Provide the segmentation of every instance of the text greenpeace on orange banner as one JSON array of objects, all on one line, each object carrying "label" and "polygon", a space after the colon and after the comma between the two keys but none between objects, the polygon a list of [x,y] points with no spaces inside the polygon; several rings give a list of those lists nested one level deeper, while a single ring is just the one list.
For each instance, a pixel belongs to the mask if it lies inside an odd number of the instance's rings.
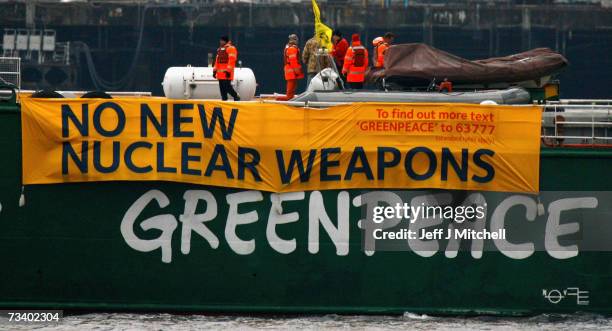
[{"label": "text greenpeace on orange banner", "polygon": [[23,176],[25,184],[110,181],[170,181],[278,192],[335,189],[400,189],[423,188],[523,192],[538,192],[539,160],[540,108],[535,106],[486,106],[462,104],[418,104],[358,103],[322,109],[311,109],[255,102],[236,103],[158,98],[84,99],[40,99],[24,98],[22,102]]}]

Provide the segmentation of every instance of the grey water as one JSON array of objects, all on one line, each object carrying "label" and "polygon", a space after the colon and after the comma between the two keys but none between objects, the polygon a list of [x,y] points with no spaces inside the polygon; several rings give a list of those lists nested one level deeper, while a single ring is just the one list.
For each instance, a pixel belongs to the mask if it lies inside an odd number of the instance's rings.
[{"label": "grey water", "polygon": [[612,318],[589,314],[551,315],[541,315],[530,317],[492,317],[488,316],[472,317],[436,317],[407,313],[400,316],[344,315],[284,315],[280,316],[266,315],[215,315],[181,314],[111,313],[88,314],[65,316],[59,323],[49,324],[16,324],[5,319],[0,319],[0,329],[5,330],[161,330],[330,330],[449,330],[457,331],[472,330],[612,330]]}]

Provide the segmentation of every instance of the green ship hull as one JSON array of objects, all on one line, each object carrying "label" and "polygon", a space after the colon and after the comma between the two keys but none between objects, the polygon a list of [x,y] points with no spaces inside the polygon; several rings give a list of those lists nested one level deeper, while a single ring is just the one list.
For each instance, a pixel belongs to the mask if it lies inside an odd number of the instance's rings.
[{"label": "green ship hull", "polygon": [[[402,313],[407,311],[434,314],[524,314],[585,311],[599,313],[612,313],[612,252],[580,250],[576,256],[561,259],[545,249],[533,251],[528,257],[517,259],[498,251],[486,250],[479,256],[468,248],[449,255],[444,244],[429,258],[408,250],[363,252],[363,234],[358,225],[363,212],[352,201],[367,192],[359,190],[307,192],[299,200],[282,202],[283,214],[297,212],[298,220],[270,227],[270,210],[274,207],[269,193],[165,182],[115,182],[21,186],[20,112],[17,107],[5,106],[0,110],[0,144],[4,157],[0,158],[0,225],[0,250],[4,267],[0,272],[0,307],[5,308],[27,307],[34,308],[232,312],[361,313]],[[612,185],[612,153],[604,149],[541,149],[540,191],[563,192],[553,199],[524,195],[546,208],[531,223],[536,224],[535,231],[545,231],[550,203],[564,196],[583,196],[582,191],[600,191],[599,206],[607,208],[611,202],[605,193]],[[216,216],[204,224],[210,232],[203,235],[185,227],[186,204],[189,194],[204,195],[211,192],[217,207]],[[170,228],[143,230],[143,220],[156,216],[165,218]],[[256,211],[251,223],[228,226],[228,218]],[[510,194],[487,193],[486,198],[492,212]],[[130,234],[158,245],[145,251],[134,249],[134,241]],[[525,211],[519,208],[508,213],[513,222],[525,222]],[[348,213],[348,230],[339,231],[339,215]],[[210,210],[211,204],[200,202],[194,212],[200,214]],[[459,199],[466,192],[431,191],[432,194],[451,193]],[[333,227],[323,225],[322,215],[327,215]],[[232,198],[252,201],[232,205]],[[340,245],[337,235],[347,239],[348,245]],[[139,200],[148,195],[159,200]],[[133,209],[139,202],[143,210]],[[590,222],[585,213],[583,223]]]}]

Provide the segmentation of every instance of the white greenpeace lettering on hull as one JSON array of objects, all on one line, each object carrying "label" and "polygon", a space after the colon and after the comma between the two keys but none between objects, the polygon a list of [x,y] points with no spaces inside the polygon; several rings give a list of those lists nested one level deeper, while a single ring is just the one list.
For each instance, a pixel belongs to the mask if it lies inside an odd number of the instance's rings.
[{"label": "white greenpeace lettering on hull", "polygon": [[[183,212],[176,217],[162,210],[170,205],[170,200],[162,191],[153,189],[145,193],[132,204],[123,217],[120,228],[121,234],[129,247],[140,252],[149,252],[160,249],[162,262],[171,263],[173,255],[172,239],[178,224],[182,226],[180,233],[180,250],[184,255],[190,254],[193,234],[197,235],[204,239],[212,249],[219,249],[222,235],[231,250],[237,254],[244,255],[253,254],[257,248],[256,238],[251,234],[256,227],[264,197],[261,191],[244,191],[225,195],[228,212],[225,220],[219,216],[219,197],[206,190],[187,190],[183,195]],[[318,254],[321,241],[332,242],[338,256],[348,255],[350,250],[350,226],[359,226],[365,236],[362,251],[370,257],[376,250],[376,242],[372,233],[381,229],[391,229],[402,220],[394,218],[386,219],[381,224],[360,220],[353,224],[350,220],[350,194],[346,191],[337,192],[335,210],[326,210],[322,192],[314,191],[307,196],[305,192],[270,194],[270,205],[265,232],[265,240],[274,251],[283,254],[294,253],[297,248],[296,236],[281,238],[276,230],[291,223],[308,222],[307,249],[310,254]],[[561,198],[550,202],[543,236],[543,247],[554,259],[565,259],[578,256],[578,245],[561,245],[559,237],[580,232],[580,220],[562,219],[564,212],[598,207],[597,197]],[[546,208],[539,208],[537,197],[522,195],[512,195],[502,199],[495,207],[487,206],[492,212],[489,222],[490,232],[505,229],[509,212],[518,208],[520,217],[514,216],[510,224],[514,227],[522,227],[534,221],[538,215],[545,215]],[[431,257],[442,251],[447,258],[457,257],[461,239],[443,241],[439,239],[424,240],[417,238],[407,240],[406,247],[421,257]],[[511,259],[526,259],[535,252],[537,240],[525,238],[513,238],[511,234],[508,238],[493,238],[492,242],[497,250]],[[387,191],[372,191],[353,197],[352,206],[367,209],[369,214],[376,205],[394,205],[403,201],[398,194]],[[413,205],[434,206],[452,203],[452,194],[445,192],[431,194],[413,195],[409,200]],[[441,224],[444,220],[429,218],[426,223],[417,218],[409,223],[409,229],[418,233],[421,229]],[[483,239],[472,238],[470,251],[473,258],[481,258],[483,253]],[[461,201],[464,206],[473,203],[486,204],[485,195],[473,193]],[[306,215],[294,210],[284,210],[283,202],[297,201],[302,206],[307,205]],[[155,230],[159,235],[153,239],[139,237],[134,230],[137,225],[144,231]],[[143,220],[139,218],[145,209],[158,209],[157,215]],[[223,234],[216,233],[210,228],[211,222],[223,222],[215,228],[224,227]],[[319,236],[322,229],[327,235],[323,239]],[[204,207],[203,211],[197,215],[198,207]],[[454,230],[454,223],[447,227]],[[292,229],[303,228],[292,225]]]},{"label": "white greenpeace lettering on hull", "polygon": [[348,254],[349,250],[349,196],[348,192],[344,191],[339,192],[337,199],[337,226],[336,228],[325,210],[322,193],[318,191],[313,191],[310,196],[309,211],[309,217],[308,248],[309,252],[313,254],[318,253],[319,249],[319,223],[326,230],[336,248],[336,254],[342,256]]},{"label": "white greenpeace lettering on hull", "polygon": [[[537,205],[535,200],[527,196],[513,195],[501,202],[495,210],[491,218],[491,230],[494,231],[505,228],[505,223],[506,215],[510,209],[515,206],[525,206],[525,219],[528,221],[534,221],[537,213]],[[513,259],[523,259],[532,255],[535,251],[535,246],[532,242],[518,243],[512,243],[507,240],[502,238],[493,239],[495,246],[505,255]]]},{"label": "white greenpeace lettering on hull", "polygon": [[162,261],[166,263],[171,262],[172,254],[172,248],[171,244],[172,234],[177,226],[176,218],[170,214],[164,214],[152,217],[145,220],[140,223],[140,227],[144,230],[158,229],[163,232],[158,238],[149,240],[138,238],[134,232],[134,224],[137,218],[149,203],[155,199],[161,209],[168,206],[170,202],[167,196],[159,190],[150,190],[137,199],[128,210],[124,216],[121,225],[121,234],[128,245],[135,250],[143,252],[149,252],[159,248],[162,250]]},{"label": "white greenpeace lettering on hull", "polygon": [[[170,204],[168,197],[159,190],[152,190],[147,192],[134,202],[124,216],[121,225],[121,234],[128,245],[135,250],[142,252],[149,252],[161,247],[162,253],[162,262],[168,263],[172,262],[172,248],[171,241],[174,231],[179,223],[172,214],[163,214],[140,221],[140,226],[144,231],[154,229],[161,230],[162,234],[157,239],[141,239],[134,233],[134,227],[140,214],[155,200],[161,210]],[[349,194],[345,191],[339,192],[337,200],[338,207],[336,225],[325,209],[322,194],[317,191],[310,193],[308,224],[309,222],[308,249],[313,255],[319,252],[319,231],[321,226],[335,245],[337,255],[347,255],[349,251]],[[209,222],[219,221],[217,200],[211,192],[203,190],[188,190],[182,195],[185,201],[183,213],[179,215],[181,230],[181,253],[190,254],[193,232],[205,239],[214,250],[220,246],[220,239],[205,224]],[[255,209],[244,213],[241,204],[261,202],[264,195],[258,191],[245,191],[226,195],[226,199],[229,209],[225,225],[224,237],[231,250],[240,255],[252,254],[256,248],[255,239],[240,238],[237,234],[237,227],[257,222],[260,216]],[[280,253],[287,254],[294,252],[297,246],[296,239],[281,239],[276,231],[278,226],[296,222],[305,217],[296,211],[284,213],[282,203],[288,201],[299,201],[305,199],[305,191],[270,195],[271,205],[266,228],[266,238],[271,248]],[[196,214],[196,210],[201,201],[206,206],[203,213]]]},{"label": "white greenpeace lettering on hull", "polygon": [[303,200],[305,196],[305,192],[289,192],[291,193],[271,194],[270,198],[272,205],[269,215],[266,231],[266,236],[270,246],[278,252],[284,254],[288,254],[296,250],[296,239],[285,240],[279,237],[276,232],[276,226],[295,222],[299,220],[299,213],[293,212],[283,215],[282,202],[287,201],[294,201]]},{"label": "white greenpeace lettering on hull", "polygon": [[[486,199],[482,193],[472,193],[463,201],[462,206],[468,206],[473,204],[479,206],[483,206],[483,211],[486,216],[487,208]],[[455,236],[450,238],[445,251],[445,256],[448,258],[454,258],[458,255],[460,244],[460,238]],[[484,248],[484,239],[471,239],[471,254],[473,258],[478,259],[482,257]],[[485,227],[485,222],[477,222],[475,223],[471,223],[471,229],[475,230],[480,233]],[[452,222],[449,227],[449,231],[453,231],[456,223]]]},{"label": "white greenpeace lettering on hull", "polygon": [[559,259],[567,259],[578,255],[578,245],[562,246],[559,244],[558,237],[578,232],[579,230],[579,223],[575,222],[568,222],[560,223],[560,216],[563,211],[586,208],[596,208],[598,204],[597,198],[569,198],[555,201],[550,204],[548,209],[549,215],[546,225],[545,240],[545,247],[550,256]]},{"label": "white greenpeace lettering on hull", "polygon": [[[438,252],[439,248],[438,240],[426,240],[417,239],[413,240],[409,240],[408,244],[413,251],[418,255],[424,257],[430,257],[434,255]],[[426,205],[444,205],[451,202],[452,196],[450,193],[439,193],[441,194],[424,195],[418,196],[412,199],[411,203],[418,205],[422,204]],[[420,233],[422,229],[435,226],[442,224],[443,220],[440,215],[431,217],[426,221],[422,219],[416,218],[414,223],[410,223],[410,230]]]},{"label": "white greenpeace lettering on hull", "polygon": [[259,191],[244,191],[246,192],[241,192],[229,194],[225,197],[229,206],[229,210],[225,230],[225,236],[229,245],[233,251],[241,255],[247,255],[252,253],[255,249],[255,240],[253,239],[245,241],[239,238],[236,233],[236,227],[239,225],[243,225],[253,223],[258,220],[258,213],[253,210],[247,213],[238,213],[238,206],[243,203],[255,202],[263,200],[263,194]]},{"label": "white greenpeace lettering on hull", "polygon": [[[373,216],[368,214],[381,202],[385,202],[389,205],[401,204],[402,200],[397,194],[387,191],[373,191],[359,195],[354,198],[352,203],[356,207],[366,208],[367,215],[367,219],[373,219]],[[381,225],[377,227],[375,222],[370,222],[365,219],[361,219],[357,222],[359,227],[364,230],[365,236],[363,246],[366,255],[371,256],[375,253],[376,242],[374,232],[377,228],[386,229],[393,228],[401,222],[401,219],[393,215],[393,216],[384,220]]]},{"label": "white greenpeace lettering on hull", "polygon": [[[184,254],[189,254],[191,245],[191,231],[195,232],[202,237],[207,240],[213,250],[219,247],[219,240],[213,232],[204,225],[204,223],[214,220],[217,216],[217,203],[215,198],[209,191],[201,190],[188,190],[183,195],[185,202],[184,213],[180,215],[179,219],[182,223],[181,252]],[[202,214],[195,214],[199,201],[204,201],[206,204],[206,211]]]}]

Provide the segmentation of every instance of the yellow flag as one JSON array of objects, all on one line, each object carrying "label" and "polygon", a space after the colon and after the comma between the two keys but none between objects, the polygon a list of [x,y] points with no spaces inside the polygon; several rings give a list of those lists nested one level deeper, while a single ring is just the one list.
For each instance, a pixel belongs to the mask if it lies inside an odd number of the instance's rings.
[{"label": "yellow flag", "polygon": [[332,46],[331,38],[332,36],[332,29],[327,26],[321,22],[320,17],[320,11],[318,6],[316,0],[312,0],[313,10],[315,21],[315,34],[318,40],[321,47],[326,49],[331,50]]}]

